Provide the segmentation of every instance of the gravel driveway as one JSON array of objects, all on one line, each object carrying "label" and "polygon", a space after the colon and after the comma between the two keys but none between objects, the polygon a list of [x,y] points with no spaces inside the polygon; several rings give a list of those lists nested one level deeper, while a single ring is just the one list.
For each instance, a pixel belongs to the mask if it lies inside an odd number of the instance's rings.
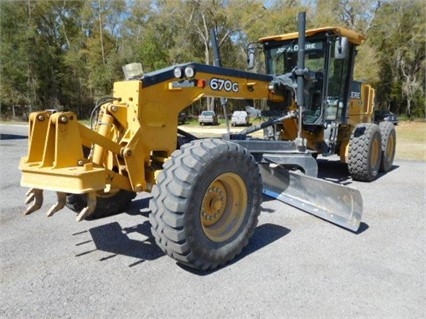
[{"label": "gravel driveway", "polygon": [[29,216],[23,217],[25,189],[19,186],[20,174],[18,167],[19,158],[26,153],[26,140],[0,140],[1,177],[0,250],[1,266],[0,289],[0,318],[263,318],[425,318],[425,251],[426,165],[422,162],[398,161],[393,170],[372,183],[353,182],[348,178],[346,168],[335,159],[318,161],[322,178],[342,182],[361,191],[364,202],[364,213],[360,231],[356,234],[323,221],[265,196],[259,223],[249,245],[238,259],[223,268],[210,272],[195,271],[180,266],[160,251],[152,240],[148,218],[149,193],[140,194],[125,213],[97,221],[76,223],[74,212],[65,209],[48,219],[44,214],[56,198],[51,192],[45,192],[45,203],[42,210]]}]

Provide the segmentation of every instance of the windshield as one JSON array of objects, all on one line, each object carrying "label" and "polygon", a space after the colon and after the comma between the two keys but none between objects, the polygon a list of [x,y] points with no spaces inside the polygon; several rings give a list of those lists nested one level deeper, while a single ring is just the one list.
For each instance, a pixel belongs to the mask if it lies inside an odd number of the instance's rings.
[{"label": "windshield", "polygon": [[[297,65],[298,44],[295,40],[290,42],[287,42],[279,46],[271,47],[266,49],[267,69],[267,73],[278,75],[291,72]],[[306,42],[305,47],[305,67],[313,71],[323,70],[324,66],[324,46],[322,40],[317,42]]]},{"label": "windshield", "polygon": [[[325,120],[331,121],[342,120],[345,116],[343,107],[346,105],[351,76],[350,70],[352,55],[348,54],[344,59],[335,57],[334,55],[336,39],[323,38],[310,39],[305,44],[305,67],[310,71],[305,83],[304,118],[303,120],[305,124],[316,124],[321,123]],[[287,41],[265,43],[264,45],[267,73],[279,76],[280,75],[290,73],[297,67],[298,43],[296,39]]]},{"label": "windshield", "polygon": [[204,111],[203,110],[202,115],[207,116],[214,116],[214,112],[212,111]]}]

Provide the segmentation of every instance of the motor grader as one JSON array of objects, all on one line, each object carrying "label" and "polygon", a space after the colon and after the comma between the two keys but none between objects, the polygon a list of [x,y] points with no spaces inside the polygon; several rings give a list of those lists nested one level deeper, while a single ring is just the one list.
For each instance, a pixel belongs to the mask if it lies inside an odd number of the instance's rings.
[{"label": "motor grader", "polygon": [[[123,212],[138,192],[151,192],[150,209],[151,230],[157,244],[165,253],[181,263],[195,268],[212,269],[232,260],[248,243],[257,223],[262,201],[262,192],[330,222],[357,232],[362,216],[362,200],[360,191],[316,178],[318,168],[315,156],[337,154],[346,162],[353,177],[362,180],[373,180],[379,169],[386,171],[392,165],[395,142],[395,131],[388,123],[378,126],[370,122],[374,104],[374,90],[368,85],[352,81],[353,66],[357,46],[363,41],[363,37],[347,29],[334,27],[305,30],[305,15],[299,16],[299,32],[259,39],[265,54],[266,74],[262,74],[195,63],[185,63],[143,74],[139,63],[124,67],[126,81],[114,82],[113,95],[100,100],[92,111],[96,120],[92,128],[79,123],[75,112],[32,112],[29,121],[29,147],[27,156],[21,159],[22,185],[30,188],[26,201],[27,215],[41,208],[43,200],[43,189],[57,192],[57,202],[46,212],[49,217],[65,206],[76,212],[78,221],[104,217]],[[267,120],[235,134],[226,134],[221,138],[198,138],[178,128],[178,116],[187,106],[206,96],[223,98],[268,101]],[[250,134],[257,130],[264,130],[264,138],[253,138]],[[253,61],[253,46],[249,51],[250,65]]]}]

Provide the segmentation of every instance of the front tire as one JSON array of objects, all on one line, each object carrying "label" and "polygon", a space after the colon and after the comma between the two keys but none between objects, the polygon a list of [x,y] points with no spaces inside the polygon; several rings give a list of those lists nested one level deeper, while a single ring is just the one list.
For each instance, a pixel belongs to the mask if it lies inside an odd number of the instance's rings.
[{"label": "front tire", "polygon": [[377,178],[381,161],[381,135],[379,127],[377,124],[369,123],[361,123],[356,126],[351,135],[349,143],[348,170],[354,180],[363,181],[372,181]]},{"label": "front tire", "polygon": [[173,153],[170,160],[165,163],[163,170],[158,176],[157,183],[153,188],[152,192],[150,221],[152,226],[151,230],[157,244],[165,253],[181,263],[191,267],[203,269],[213,269],[233,259],[247,245],[257,223],[262,197],[262,185],[258,167],[253,158],[245,149],[237,144],[217,139],[204,139],[191,142]]}]

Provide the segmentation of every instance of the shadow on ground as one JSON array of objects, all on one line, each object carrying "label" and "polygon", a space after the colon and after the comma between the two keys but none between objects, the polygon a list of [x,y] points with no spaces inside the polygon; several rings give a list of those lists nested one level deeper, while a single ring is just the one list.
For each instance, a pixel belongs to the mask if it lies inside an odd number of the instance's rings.
[{"label": "shadow on ground", "polygon": [[[111,254],[101,259],[103,261],[119,255],[129,256],[138,260],[128,266],[131,267],[142,263],[146,261],[153,261],[165,255],[156,244],[150,229],[151,226],[148,219],[142,223],[132,227],[123,228],[118,222],[114,222],[89,229],[90,234],[96,247],[95,250],[84,252],[76,256],[80,256],[98,250],[110,253]],[[239,256],[228,264],[215,270],[207,271],[195,269],[183,265],[177,264],[182,268],[190,272],[200,276],[206,276],[236,263],[242,259],[283,237],[290,233],[290,230],[284,227],[272,224],[264,224],[257,227],[248,245]],[[352,181],[346,165],[339,162],[326,159],[322,160],[318,160],[319,172],[319,177],[325,180],[343,185],[350,185]],[[141,215],[147,218],[150,212],[149,207],[150,196],[134,199],[126,213],[133,216]],[[369,228],[368,224],[362,223],[356,234],[361,234]],[[273,213],[273,210],[262,208],[262,213]],[[264,195],[262,200],[266,201],[274,199]],[[399,166],[393,166],[392,170],[397,169]],[[379,178],[384,175],[382,173]]]},{"label": "shadow on ground", "polygon": [[[353,180],[349,173],[347,164],[341,163],[340,160],[336,160],[325,158],[321,158],[317,160],[318,166],[318,178],[319,178],[346,186],[351,184]],[[400,167],[397,165],[393,165],[389,171],[385,173],[380,171],[376,180],[381,178],[390,172]],[[374,183],[374,181],[371,182]]]},{"label": "shadow on ground", "polygon": [[232,265],[240,261],[248,256],[253,253],[267,246],[290,233],[290,230],[284,227],[278,225],[270,224],[264,224],[257,227],[256,228],[254,233],[248,244],[245,248],[240,255],[239,255],[233,260],[222,267],[217,268],[212,270],[205,270],[195,269],[184,265],[178,264],[183,269],[199,276],[206,276],[214,273]]},{"label": "shadow on ground", "polygon": [[[92,238],[92,240],[81,242],[75,245],[79,246],[93,241],[96,249],[88,250],[80,253],[75,256],[78,257],[97,251],[101,251],[111,253],[105,257],[101,257],[100,261],[104,261],[120,255],[132,257],[138,260],[128,266],[131,267],[142,263],[146,261],[153,261],[165,255],[156,244],[151,234],[150,229],[151,225],[147,220],[141,224],[135,226],[122,228],[122,226],[117,222],[110,223],[92,228],[88,230]],[[130,238],[132,237],[138,237],[138,239]],[[79,235],[79,233],[73,235]]]},{"label": "shadow on ground", "polygon": [[27,136],[11,134],[7,134],[1,133],[0,136],[0,140],[4,140],[19,139],[25,139],[29,138]]},{"label": "shadow on ground", "polygon": [[[135,258],[137,261],[129,265],[129,268],[147,261],[153,261],[165,255],[156,244],[150,230],[151,225],[147,219],[143,223],[130,227],[123,227],[117,222],[113,222],[95,227],[88,230],[92,238],[92,240],[94,244],[96,249],[83,252],[77,255],[77,257],[96,251],[103,251],[111,254],[99,260],[102,261],[121,255]],[[126,213],[133,216],[140,215],[148,217],[149,212],[149,203],[150,197],[136,198],[129,207]],[[76,245],[86,244],[83,242]]]},{"label": "shadow on ground", "polygon": [[[88,230],[93,240],[83,242],[76,245],[82,245],[88,242],[94,242],[96,249],[86,251],[77,255],[77,257],[88,254],[95,251],[103,251],[111,254],[100,259],[101,262],[120,255],[136,258],[138,260],[128,266],[132,267],[147,261],[153,261],[165,255],[156,244],[150,229],[151,225],[147,219],[143,223],[130,227],[123,228],[118,222],[114,222],[92,228]],[[263,224],[255,229],[254,233],[247,246],[239,256],[230,263],[225,266],[226,267],[239,261],[249,255],[283,237],[291,231],[287,228],[271,224]],[[150,197],[145,197],[132,202],[127,212],[130,215],[142,215],[147,217],[149,213],[149,203]],[[203,271],[180,265],[184,269],[197,275],[204,276],[224,268],[222,267],[212,271]]]}]

